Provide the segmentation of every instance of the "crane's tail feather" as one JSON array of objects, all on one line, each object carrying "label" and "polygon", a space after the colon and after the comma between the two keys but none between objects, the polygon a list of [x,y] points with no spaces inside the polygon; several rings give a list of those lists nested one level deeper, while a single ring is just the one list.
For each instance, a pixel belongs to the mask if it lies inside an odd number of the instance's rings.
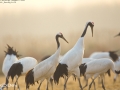
[{"label": "crane's tail feather", "polygon": [[79,67],[80,71],[80,76],[84,76],[85,72],[86,72],[87,66],[84,62],[83,65],[82,63]]},{"label": "crane's tail feather", "polygon": [[54,77],[53,75],[54,79],[54,82],[58,84],[59,82],[59,78],[61,77],[65,78],[64,77],[65,74],[68,78],[68,71],[67,67],[69,67],[65,64],[58,63],[60,64],[57,66],[55,73],[54,71]]},{"label": "crane's tail feather", "polygon": [[117,74],[120,74],[120,69],[119,71],[115,70],[116,75]]},{"label": "crane's tail feather", "polygon": [[31,70],[29,70],[25,77],[25,81],[26,85],[27,86],[31,85],[29,84],[34,85],[34,73],[32,68]]},{"label": "crane's tail feather", "polygon": [[109,54],[110,56],[114,62],[118,60],[119,56],[114,52],[116,51],[109,51]]},{"label": "crane's tail feather", "polygon": [[17,76],[19,77],[23,71],[23,67],[21,63],[14,63],[10,68],[8,72],[8,75],[7,75],[9,79],[10,75],[13,82],[14,76],[18,75]]},{"label": "crane's tail feather", "polygon": [[108,75],[109,76],[111,76],[110,69],[106,72]]}]

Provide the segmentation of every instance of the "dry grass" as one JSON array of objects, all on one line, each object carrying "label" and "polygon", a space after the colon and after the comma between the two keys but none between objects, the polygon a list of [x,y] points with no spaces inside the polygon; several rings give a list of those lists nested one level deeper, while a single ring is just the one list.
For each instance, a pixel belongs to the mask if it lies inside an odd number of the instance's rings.
[{"label": "dry grass", "polygon": [[[120,90],[120,84],[119,86],[120,82],[120,77],[118,78],[117,79],[116,83],[113,83],[113,73],[111,77],[108,77],[106,74],[105,83],[106,90]],[[72,77],[70,77],[67,84],[67,90],[79,90],[79,86],[77,81],[74,81]],[[54,84],[54,90],[63,90],[63,85],[64,81],[61,77],[60,81],[61,82],[57,85]],[[25,90],[25,87],[24,76],[21,76],[19,79],[19,83],[21,90]],[[101,84],[98,84],[98,80],[97,79],[95,80],[96,84],[96,89],[99,90],[103,90],[101,86]],[[46,88],[46,80],[42,83],[41,88],[41,90],[45,90]],[[36,90],[38,86],[37,82],[34,86],[30,86],[30,90]],[[0,84],[3,84],[5,80],[4,76],[0,76]],[[85,84],[85,80],[84,82],[83,78],[81,78],[82,85],[84,86]],[[9,90],[13,90],[13,87],[10,87]],[[51,87],[51,85],[49,85],[49,89],[52,90]],[[10,79],[10,84],[12,85],[13,84]],[[91,90],[94,90],[94,87],[92,86]],[[86,88],[83,90],[87,90],[87,86]],[[91,80],[88,81],[91,82]]]}]

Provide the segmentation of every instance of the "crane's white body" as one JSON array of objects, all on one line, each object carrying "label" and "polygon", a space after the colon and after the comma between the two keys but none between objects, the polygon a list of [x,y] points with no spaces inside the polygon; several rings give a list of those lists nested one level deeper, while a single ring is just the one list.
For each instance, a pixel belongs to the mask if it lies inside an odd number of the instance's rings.
[{"label": "crane's white body", "polygon": [[[91,58],[97,59],[104,58],[110,58],[111,59],[109,52],[95,52],[91,54],[90,57]],[[115,67],[116,70],[120,70],[120,58],[119,56],[118,60],[114,61]],[[115,82],[118,75],[115,73],[114,80]]]},{"label": "crane's white body", "polygon": [[[14,62],[10,68],[7,74],[8,81],[10,76],[12,80],[13,80],[15,76],[17,76],[16,79],[15,85],[14,86],[14,90],[15,90],[15,86],[17,82],[17,86],[19,90],[20,89],[19,86],[18,81],[18,77],[19,79],[20,75],[24,75],[25,74],[30,70],[34,68],[37,63],[37,60],[35,58],[31,57],[26,57],[22,58]],[[8,84],[8,83],[7,82],[7,84]]]},{"label": "crane's white body", "polygon": [[99,59],[102,58],[110,58],[109,53],[110,52],[95,52],[91,54],[89,58]]},{"label": "crane's white body", "polygon": [[83,58],[82,60],[82,64],[85,63],[87,63],[93,60],[92,58]]},{"label": "crane's white body", "polygon": [[105,58],[101,58],[103,59],[99,59],[97,60],[95,59],[87,63],[86,62],[87,67],[86,72],[85,71],[86,76],[90,76],[103,74],[103,73],[107,72],[107,70],[111,69],[114,73],[114,69],[115,69],[113,61],[110,60],[112,59]]},{"label": "crane's white body", "polygon": [[[110,59],[106,58],[103,58],[99,59],[94,59],[89,62],[88,62],[85,64],[87,67],[85,71],[85,75],[87,82],[85,87],[86,87],[88,83],[88,79],[94,77],[93,80],[89,86],[89,90],[91,86],[93,81],[100,75],[102,78],[103,79],[103,77],[104,73],[108,71],[110,68],[113,72],[114,73],[115,73],[115,69],[114,62]],[[103,80],[102,81],[102,87],[105,89],[103,82]]]},{"label": "crane's white body", "polygon": [[[89,62],[93,60],[92,58],[83,58],[82,60],[82,64],[85,63]],[[61,60],[63,56],[60,56],[59,58],[59,62]]]},{"label": "crane's white body", "polygon": [[[68,73],[75,72],[75,71],[77,68],[79,73],[79,66],[82,62],[82,60],[84,53],[84,37],[80,37],[82,38],[79,38],[77,42],[72,49],[71,49],[64,55],[60,61],[61,64],[66,64],[68,67]],[[78,75],[79,77],[79,74]]]},{"label": "crane's white body", "polygon": [[31,57],[24,57],[15,62],[13,63],[21,63],[23,67],[23,72],[21,73],[22,75],[25,74],[30,70],[36,66],[38,62],[37,61],[35,58]]},{"label": "crane's white body", "polygon": [[39,80],[49,79],[53,74],[55,70],[59,60],[59,57],[61,49],[60,46],[57,51],[51,56],[45,60],[44,60],[35,66],[33,70],[34,74],[34,80],[35,82]]},{"label": "crane's white body", "polygon": [[8,73],[8,72],[11,66],[12,66],[14,62],[18,61],[18,59],[14,54],[10,55],[7,54],[3,62],[2,71],[4,74],[6,78]]}]

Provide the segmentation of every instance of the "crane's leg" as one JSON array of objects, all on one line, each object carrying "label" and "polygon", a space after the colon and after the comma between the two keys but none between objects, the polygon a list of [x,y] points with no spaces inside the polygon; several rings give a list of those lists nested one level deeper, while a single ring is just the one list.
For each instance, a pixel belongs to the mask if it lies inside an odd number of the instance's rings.
[{"label": "crane's leg", "polygon": [[104,83],[102,78],[102,88],[105,90],[105,88]]},{"label": "crane's leg", "polygon": [[39,85],[37,90],[40,90],[40,87],[42,83],[44,80],[45,79],[41,80],[41,81]]},{"label": "crane's leg", "polygon": [[88,79],[86,79],[86,85],[82,88],[86,88],[84,87],[88,86]]},{"label": "crane's leg", "polygon": [[98,84],[102,83],[101,82],[101,77],[99,75],[98,80]]},{"label": "crane's leg", "polygon": [[17,84],[18,90],[20,90],[19,84],[17,80]]},{"label": "crane's leg", "polygon": [[76,75],[75,74],[71,74],[73,75],[73,78],[76,82]]},{"label": "crane's leg", "polygon": [[86,81],[86,76],[82,76],[84,77],[84,81]]},{"label": "crane's leg", "polygon": [[53,78],[50,78],[50,81],[52,89],[53,90]]},{"label": "crane's leg", "polygon": [[114,78],[114,82],[116,82],[116,78],[118,77],[118,74],[115,74]]},{"label": "crane's leg", "polygon": [[95,82],[93,82],[94,86],[94,90],[96,90]]},{"label": "crane's leg", "polygon": [[[96,90],[95,83],[95,81],[93,81],[94,86],[94,90]],[[91,78],[92,80],[94,79],[92,78]]]},{"label": "crane's leg", "polygon": [[92,81],[89,86],[88,90],[90,90],[91,86],[94,81],[99,75],[100,74],[95,74],[94,76],[94,80],[93,78]]},{"label": "crane's leg", "polygon": [[81,89],[82,90],[83,90],[80,79],[80,77],[78,77],[79,86]]},{"label": "crane's leg", "polygon": [[105,85],[105,74],[103,74],[103,78],[102,79]]},{"label": "crane's leg", "polygon": [[91,86],[95,79],[93,79],[89,86],[89,89],[87,90],[90,90]]},{"label": "crane's leg", "polygon": [[68,77],[63,77],[65,78],[64,89],[65,90],[66,90],[66,86],[68,79]]},{"label": "crane's leg", "polygon": [[9,82],[7,77],[6,76],[6,80],[5,84],[0,88],[2,89],[6,88],[6,90],[8,90],[8,84]]},{"label": "crane's leg", "polygon": [[16,82],[14,84],[14,90],[15,90],[15,88],[18,82],[18,78],[20,77],[16,77]]},{"label": "crane's leg", "polygon": [[47,85],[46,90],[48,90],[48,84],[49,86],[50,79],[47,79]]},{"label": "crane's leg", "polygon": [[87,74],[83,77],[85,77],[86,84],[83,88],[87,87],[88,85],[88,79],[92,77],[92,75],[91,74]]},{"label": "crane's leg", "polygon": [[6,80],[6,84],[5,82],[6,88],[8,90],[8,84],[9,82],[7,77]]},{"label": "crane's leg", "polygon": [[29,85],[26,85],[26,90],[29,90]]}]

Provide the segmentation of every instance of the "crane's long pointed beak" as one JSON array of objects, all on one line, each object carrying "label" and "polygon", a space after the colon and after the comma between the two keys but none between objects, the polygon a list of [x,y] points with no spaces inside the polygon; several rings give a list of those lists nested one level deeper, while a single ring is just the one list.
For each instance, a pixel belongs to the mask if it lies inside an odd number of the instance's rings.
[{"label": "crane's long pointed beak", "polygon": [[63,36],[62,39],[64,39],[68,44],[68,42]]},{"label": "crane's long pointed beak", "polygon": [[93,27],[91,27],[92,36],[93,38]]},{"label": "crane's long pointed beak", "polygon": [[93,38],[93,32],[94,22],[90,22],[93,24],[91,26],[90,24],[92,35]]},{"label": "crane's long pointed beak", "polygon": [[118,34],[113,37],[115,37],[119,36],[119,34]]}]

